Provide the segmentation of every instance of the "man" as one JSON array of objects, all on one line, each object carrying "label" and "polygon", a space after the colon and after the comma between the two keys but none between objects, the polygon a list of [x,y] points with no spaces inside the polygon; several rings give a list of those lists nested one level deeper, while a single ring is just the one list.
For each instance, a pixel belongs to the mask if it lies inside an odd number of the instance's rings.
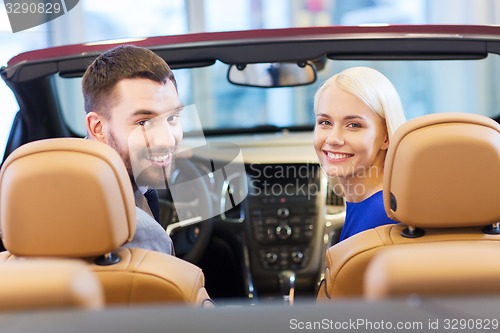
[{"label": "man", "polygon": [[148,205],[145,195],[151,193],[151,188],[165,187],[171,173],[174,157],[179,143],[182,139],[183,133],[179,116],[183,106],[179,99],[176,83],[173,73],[164,60],[149,50],[129,45],[114,48],[97,57],[89,67],[83,77],[82,84],[86,115],[86,126],[89,138],[108,144],[116,150],[124,161],[133,186],[137,209],[137,224],[135,238],[124,246],[145,248],[173,254],[173,246],[170,238],[154,218],[157,213],[157,204]]}]

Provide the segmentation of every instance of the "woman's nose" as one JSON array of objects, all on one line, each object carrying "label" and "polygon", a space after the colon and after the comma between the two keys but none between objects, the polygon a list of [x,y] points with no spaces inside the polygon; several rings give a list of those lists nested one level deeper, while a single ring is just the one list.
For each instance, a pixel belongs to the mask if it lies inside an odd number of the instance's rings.
[{"label": "woman's nose", "polygon": [[335,146],[336,145],[342,145],[344,144],[344,140],[342,130],[338,128],[334,127],[329,132],[326,138],[325,142],[329,145]]}]

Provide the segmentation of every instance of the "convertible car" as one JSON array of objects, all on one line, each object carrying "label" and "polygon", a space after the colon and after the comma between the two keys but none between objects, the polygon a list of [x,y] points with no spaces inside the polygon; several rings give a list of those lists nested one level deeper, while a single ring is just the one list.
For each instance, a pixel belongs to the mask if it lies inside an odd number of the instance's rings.
[{"label": "convertible car", "polygon": [[[184,128],[183,151],[189,152],[177,161],[170,188],[160,189],[161,223],[173,239],[177,256],[200,267],[205,275],[207,291],[216,303],[257,304],[286,299],[293,288],[296,302],[314,303],[325,269],[325,251],[338,242],[345,215],[345,203],[340,193],[327,180],[319,165],[312,144],[312,132],[314,124],[313,97],[316,90],[330,76],[352,66],[369,66],[385,74],[394,84],[400,94],[408,120],[433,113],[453,112],[479,114],[499,121],[500,27],[487,26],[431,25],[389,26],[341,26],[204,33],[70,45],[26,52],[15,56],[0,71],[1,77],[13,91],[20,107],[11,128],[4,159],[22,145],[39,140],[62,137],[85,138],[83,99],[81,95],[81,77],[92,60],[104,51],[120,44],[131,44],[149,48],[167,61],[174,71],[181,100],[187,106],[182,118]],[[391,304],[386,309],[396,310],[401,304]],[[319,314],[326,315],[329,310],[321,308]],[[307,310],[307,304],[294,313]],[[401,307],[412,307],[403,301]],[[276,315],[286,313],[278,309]],[[266,315],[264,306],[260,315]]]}]

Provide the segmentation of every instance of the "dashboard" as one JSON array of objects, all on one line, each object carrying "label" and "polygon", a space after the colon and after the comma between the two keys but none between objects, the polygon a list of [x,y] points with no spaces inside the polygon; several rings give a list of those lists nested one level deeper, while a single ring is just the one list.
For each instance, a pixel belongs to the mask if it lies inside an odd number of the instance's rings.
[{"label": "dashboard", "polygon": [[[183,140],[184,145],[192,144],[192,161],[205,177],[211,192],[210,196],[214,207],[214,232],[224,237],[240,265],[235,267],[243,282],[245,298],[274,298],[282,296],[283,287],[280,282],[280,276],[285,272],[294,275],[296,296],[314,296],[324,269],[324,255],[327,248],[336,242],[344,221],[345,211],[343,199],[328,190],[329,182],[318,164],[312,145],[310,132],[289,133],[283,132],[278,134],[268,134],[207,138],[209,149],[200,149],[200,143],[187,139]],[[182,238],[174,236],[174,243],[182,249]],[[210,272],[205,272],[209,289]],[[204,261],[218,260],[216,258],[205,258]],[[194,190],[186,187],[186,191]],[[224,172],[217,171],[225,168]]]}]

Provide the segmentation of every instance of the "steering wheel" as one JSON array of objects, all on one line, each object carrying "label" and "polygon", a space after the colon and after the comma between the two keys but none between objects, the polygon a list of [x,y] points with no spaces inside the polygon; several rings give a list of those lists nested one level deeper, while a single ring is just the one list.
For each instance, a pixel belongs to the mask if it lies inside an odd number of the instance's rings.
[{"label": "steering wheel", "polygon": [[[169,190],[159,190],[160,219],[160,223],[171,236],[177,256],[192,263],[197,263],[201,258],[207,247],[212,234],[214,223],[214,218],[203,220],[199,217],[199,211],[204,212],[205,216],[213,216],[214,208],[212,195],[207,175],[202,172],[190,159],[184,158],[176,159],[175,168],[172,173],[171,186],[181,186],[182,190],[181,197],[176,195],[175,203]],[[196,187],[190,186],[188,180],[198,179]],[[177,215],[176,206],[181,216]],[[185,187],[181,184],[186,181]]]}]

